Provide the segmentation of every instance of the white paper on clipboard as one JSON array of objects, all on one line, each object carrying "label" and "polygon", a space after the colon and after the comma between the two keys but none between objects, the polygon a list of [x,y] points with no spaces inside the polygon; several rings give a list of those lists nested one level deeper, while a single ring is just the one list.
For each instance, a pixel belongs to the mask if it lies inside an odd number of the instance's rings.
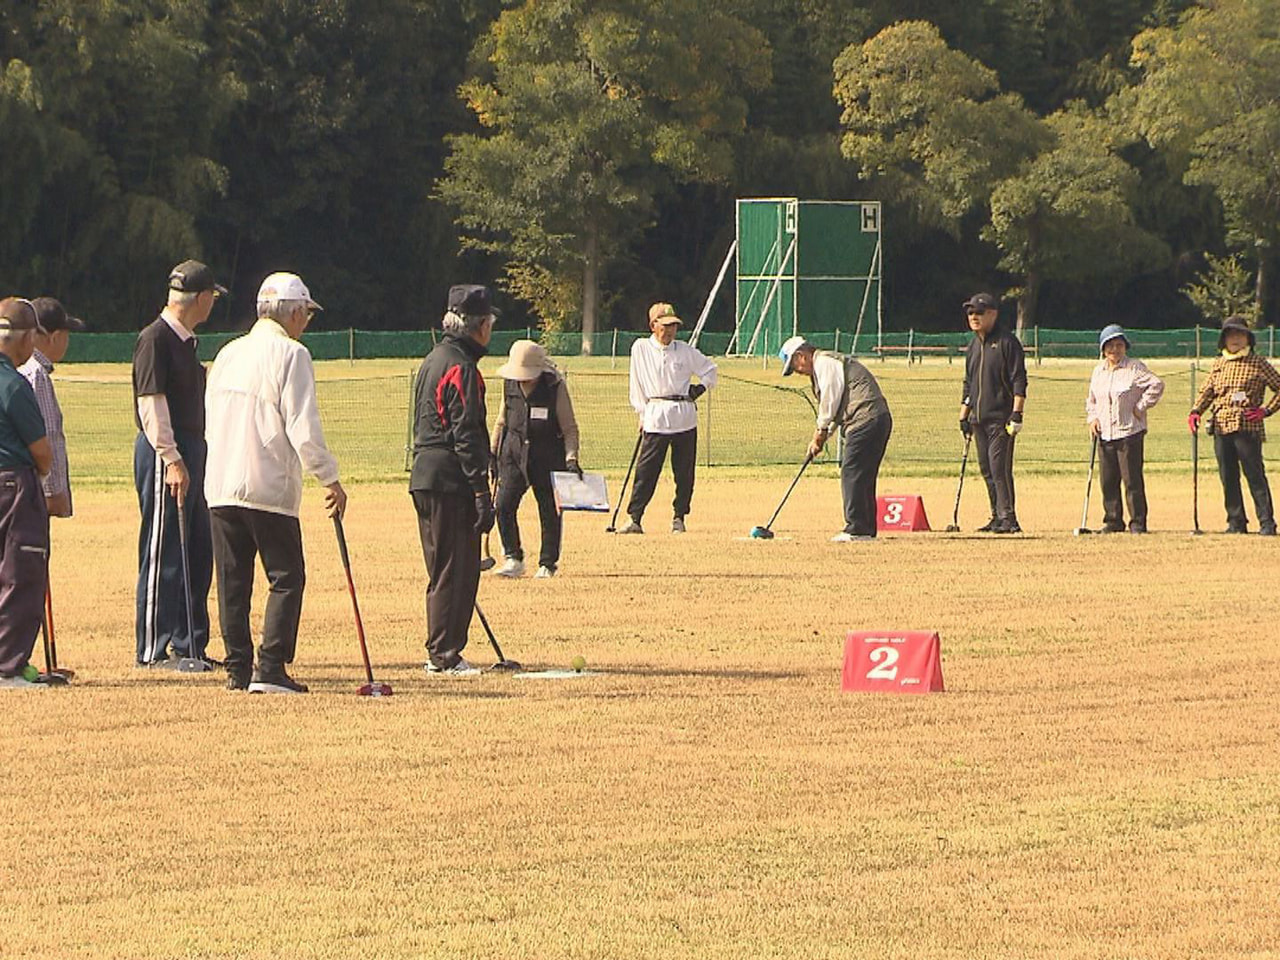
[{"label": "white paper on clipboard", "polygon": [[610,508],[604,474],[585,472],[580,479],[576,473],[564,471],[553,471],[551,475],[557,508],[562,512],[576,510],[580,511],[607,512]]}]

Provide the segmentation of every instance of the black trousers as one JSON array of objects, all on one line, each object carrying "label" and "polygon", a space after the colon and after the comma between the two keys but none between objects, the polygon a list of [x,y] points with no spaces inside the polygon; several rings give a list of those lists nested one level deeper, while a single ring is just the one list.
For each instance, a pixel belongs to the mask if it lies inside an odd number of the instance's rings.
[{"label": "black trousers", "polygon": [[1257,435],[1242,431],[1226,434],[1214,434],[1214,444],[1224,496],[1229,529],[1243,531],[1247,526],[1239,473],[1244,472],[1255,505],[1259,526],[1265,528],[1274,527],[1275,521],[1272,498],[1265,472],[1262,450],[1262,441]]},{"label": "black trousers", "polygon": [[867,423],[850,429],[844,435],[844,447],[841,468],[841,481],[846,533],[857,536],[875,536],[877,531],[876,502],[876,490],[878,474],[892,430],[892,417],[887,412]]},{"label": "black trousers", "polygon": [[525,493],[531,487],[537,504],[541,530],[539,564],[554,570],[557,566],[561,551],[562,517],[556,505],[551,476],[552,470],[565,470],[563,457],[558,464],[537,461],[531,456],[529,461],[527,478],[517,463],[505,461],[501,465],[496,505],[496,520],[505,556],[520,560],[525,559],[517,518],[518,508]]},{"label": "black trousers", "polygon": [[429,582],[426,593],[428,632],[426,645],[430,661],[443,670],[456,665],[465,648],[480,578],[480,535],[475,528],[477,517],[474,498],[470,492],[450,493],[416,490],[411,493],[417,514],[420,539]]},{"label": "black trousers", "polygon": [[[1124,530],[1124,503],[1127,501],[1131,529],[1145,530],[1147,522],[1147,503],[1143,473],[1145,431],[1128,437],[1109,441],[1099,440],[1098,452],[1100,469],[1100,483],[1104,507],[1104,525],[1113,530]],[[1121,497],[1121,483],[1124,487],[1124,501]]]},{"label": "black trousers", "polygon": [[997,421],[983,421],[974,424],[974,437],[979,466],[988,491],[992,518],[998,521],[1016,522],[1016,507],[1013,475],[1014,439],[1005,429],[1006,420]]},{"label": "black trousers", "polygon": [[260,557],[270,587],[264,614],[263,634],[258,656],[260,668],[268,673],[294,661],[306,576],[299,519],[244,507],[215,507],[210,512],[214,562],[217,578],[220,627],[226,652],[225,666],[229,674],[247,674],[254,666],[254,649],[250,624],[250,612],[256,561]]},{"label": "black trousers", "polygon": [[42,619],[48,574],[49,522],[44,495],[34,467],[0,468],[0,678],[18,675],[30,659]]},{"label": "black trousers", "polygon": [[638,524],[655,491],[668,448],[671,450],[671,463],[676,489],[673,505],[673,516],[682,517],[689,515],[694,486],[697,448],[697,430],[695,428],[685,432],[673,434],[644,433],[637,458],[633,491],[626,512]]},{"label": "black trousers", "polygon": [[209,638],[208,594],[213,574],[213,563],[209,515],[204,493],[204,478],[207,448],[202,436],[175,430],[176,444],[191,477],[185,503],[190,578],[192,638],[188,633],[176,502],[164,484],[165,463],[141,432],[135,440],[134,463],[135,484],[141,516],[135,626],[137,663],[164,661],[170,650],[176,656],[204,656]]}]

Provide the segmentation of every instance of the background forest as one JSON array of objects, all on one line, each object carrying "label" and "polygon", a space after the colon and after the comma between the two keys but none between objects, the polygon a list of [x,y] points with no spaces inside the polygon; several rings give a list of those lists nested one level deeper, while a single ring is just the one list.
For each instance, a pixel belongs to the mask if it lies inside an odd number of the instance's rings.
[{"label": "background forest", "polygon": [[[733,237],[733,200],[741,195],[884,201],[885,329],[957,329],[960,300],[979,288],[1009,296],[1026,325],[1186,327],[1237,309],[1263,325],[1276,319],[1274,272],[1280,217],[1280,0],[522,0],[0,0],[0,224],[0,278],[4,292],[57,295],[98,330],[134,330],[155,315],[169,266],[192,255],[208,261],[233,291],[212,329],[244,326],[260,279],[275,268],[299,271],[328,309],[316,328],[409,329],[437,321],[450,283],[487,282],[500,288],[505,325],[594,330],[643,328],[647,303],[663,298],[696,315]],[[710,326],[729,329],[733,311],[726,297]]]}]

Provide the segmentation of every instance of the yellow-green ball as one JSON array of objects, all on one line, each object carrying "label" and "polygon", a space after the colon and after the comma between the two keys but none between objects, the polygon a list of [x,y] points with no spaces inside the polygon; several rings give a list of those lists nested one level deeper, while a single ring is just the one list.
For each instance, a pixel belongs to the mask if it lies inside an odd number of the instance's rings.
[{"label": "yellow-green ball", "polygon": [[582,672],[586,666],[586,662],[584,656],[579,655],[572,658],[571,665],[572,669],[576,672]]}]

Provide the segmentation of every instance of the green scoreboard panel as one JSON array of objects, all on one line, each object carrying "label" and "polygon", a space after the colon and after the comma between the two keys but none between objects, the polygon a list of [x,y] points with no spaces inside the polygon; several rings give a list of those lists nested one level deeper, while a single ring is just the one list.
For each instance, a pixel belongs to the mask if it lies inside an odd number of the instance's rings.
[{"label": "green scoreboard panel", "polygon": [[790,198],[738,199],[737,208],[736,352],[757,355],[775,353],[785,339],[798,333],[839,330],[853,334],[881,330],[881,205],[874,201],[806,201]]}]

